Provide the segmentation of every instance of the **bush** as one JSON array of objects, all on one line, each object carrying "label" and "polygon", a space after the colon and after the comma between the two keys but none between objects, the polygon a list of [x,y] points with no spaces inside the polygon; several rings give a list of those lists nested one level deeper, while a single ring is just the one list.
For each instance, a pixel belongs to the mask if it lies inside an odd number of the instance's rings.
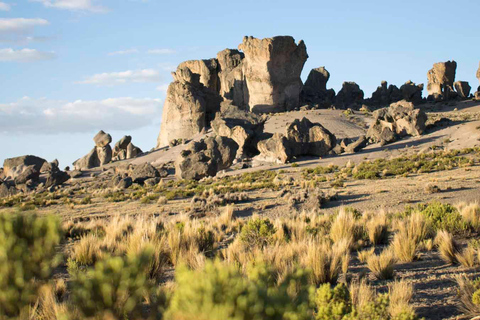
[{"label": "bush", "polygon": [[462,217],[458,211],[454,206],[447,204],[443,204],[439,202],[431,202],[433,203],[419,205],[417,209],[423,215],[430,221],[435,231],[440,230],[445,230],[449,232],[456,233],[468,230],[468,224],[464,221],[463,221]]},{"label": "bush", "polygon": [[57,266],[59,261],[56,250],[62,238],[60,223],[56,218],[50,216],[40,218],[35,216],[17,215],[5,213],[0,215],[0,314],[10,317],[18,316],[35,298],[40,284],[51,276],[53,269]]},{"label": "bush", "polygon": [[306,275],[300,271],[289,274],[282,282],[276,285],[269,269],[263,265],[248,268],[248,278],[241,274],[237,267],[223,264],[218,260],[213,262],[208,261],[203,269],[192,271],[183,266],[179,268],[176,274],[177,287],[172,297],[170,305],[166,315],[166,319],[185,320],[189,319],[218,320],[233,319],[237,320],[264,319],[289,319],[294,320],[311,319],[311,310],[309,304],[309,291],[306,280]]},{"label": "bush", "polygon": [[346,287],[342,284],[338,285],[332,289],[329,284],[324,284],[317,289],[315,296],[315,303],[317,310],[316,309],[315,320],[340,320],[344,319],[346,315],[350,314],[352,311],[352,305],[349,292]]},{"label": "bush", "polygon": [[241,241],[250,247],[263,247],[272,242],[273,240],[273,235],[275,234],[276,230],[274,226],[269,219],[263,219],[256,218],[249,220],[247,224],[243,227],[239,236]]},{"label": "bush", "polygon": [[131,319],[141,314],[141,308],[144,301],[144,297],[148,294],[150,289],[146,272],[145,271],[148,265],[151,260],[152,250],[147,249],[137,256],[118,257],[108,258],[98,261],[93,268],[84,272],[80,272],[74,275],[72,281],[72,301],[84,317],[94,317],[120,319]]},{"label": "bush", "polygon": [[382,280],[392,279],[394,275],[394,267],[396,260],[393,251],[389,248],[388,248],[378,255],[372,254],[367,259],[367,266],[369,269],[377,279]]}]

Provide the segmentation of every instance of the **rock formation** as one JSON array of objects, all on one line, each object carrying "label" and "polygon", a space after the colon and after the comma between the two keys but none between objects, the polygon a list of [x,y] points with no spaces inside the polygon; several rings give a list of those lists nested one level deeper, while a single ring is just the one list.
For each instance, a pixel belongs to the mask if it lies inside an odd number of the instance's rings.
[{"label": "rock formation", "polygon": [[455,93],[453,89],[453,85],[455,81],[455,77],[457,64],[455,61],[449,61],[445,62],[434,63],[432,70],[431,68],[427,73],[428,83],[427,87],[429,98],[428,96],[429,100],[433,100],[437,101],[444,100],[448,100],[455,97]]},{"label": "rock formation", "polygon": [[262,117],[250,112],[242,110],[233,105],[228,104],[223,106],[221,112],[217,113],[215,120],[211,124],[213,131],[218,135],[227,137],[232,139],[238,144],[237,158],[240,158],[244,155],[249,156],[254,154],[256,150],[253,141],[263,133],[263,129],[266,118]]},{"label": "rock formation", "polygon": [[302,82],[300,77],[304,64],[308,57],[305,44],[301,39],[297,45],[293,37],[287,36],[279,36],[271,38],[259,39],[250,36],[243,39],[243,43],[239,45],[239,49],[245,53],[243,71],[248,91],[248,103],[250,111],[261,113],[268,112],[280,112],[293,110],[299,106],[299,99],[302,88]]},{"label": "rock formation", "polygon": [[131,141],[132,140],[131,136],[125,135],[127,136],[122,137],[115,145],[113,152],[112,161],[116,161],[135,158],[136,157],[143,152],[142,151],[142,150],[134,145]]},{"label": "rock formation", "polygon": [[454,83],[454,87],[457,93],[460,98],[465,99],[469,97],[470,95],[471,87],[468,82],[464,81],[457,81],[455,82]]},{"label": "rock formation", "polygon": [[336,146],[336,137],[318,123],[312,123],[306,117],[300,120],[296,119],[287,126],[285,135],[278,133],[269,138],[260,141],[257,146],[260,156],[265,160],[274,162],[285,163],[289,161],[294,157],[308,155],[321,157],[326,155]]},{"label": "rock formation", "polygon": [[3,169],[3,175],[12,179],[14,179],[25,171],[31,166],[33,166],[35,172],[39,172],[44,164],[47,162],[46,160],[36,156],[31,155],[19,156],[21,157],[9,158],[4,160]]},{"label": "rock formation", "polygon": [[405,84],[400,87],[400,90],[402,94],[403,100],[406,100],[407,102],[411,102],[415,105],[417,105],[423,102],[422,93],[424,88],[424,84],[419,84],[417,85],[409,79]]},{"label": "rock formation", "polygon": [[366,99],[365,103],[369,106],[378,107],[382,107],[387,106],[394,102],[402,100],[402,92],[397,86],[393,85],[388,85],[387,81],[382,81],[380,86],[372,94],[371,98]]},{"label": "rock formation", "polygon": [[81,158],[75,161],[73,164],[76,170],[90,169],[91,168],[102,166],[112,161],[112,150],[110,144],[112,140],[110,135],[101,130],[94,138],[95,146],[88,154]]},{"label": "rock formation", "polygon": [[403,137],[408,135],[415,136],[421,135],[425,130],[425,124],[427,117],[425,113],[419,109],[415,109],[413,103],[404,100],[392,104],[387,108],[383,108],[375,111],[373,115],[374,117],[374,121],[367,133],[367,138],[374,143],[380,142],[382,145],[396,141],[399,137]]},{"label": "rock formation", "polygon": [[234,49],[226,49],[217,53],[218,67],[219,65],[218,77],[219,83],[218,85],[219,93],[225,100],[231,100],[233,105],[237,106],[242,109],[248,109],[248,92],[244,78],[243,71],[243,61],[245,56],[244,53]]},{"label": "rock formation", "polygon": [[335,105],[337,108],[344,109],[350,108],[354,109],[358,109],[360,108],[364,98],[364,92],[360,89],[359,85],[354,82],[343,82],[342,89],[340,90],[335,98]]},{"label": "rock formation", "polygon": [[223,170],[231,166],[235,157],[238,147],[234,140],[226,137],[216,136],[203,139],[198,142],[192,142],[188,149],[182,151],[180,155],[175,162],[176,177],[183,179],[190,179],[199,180],[205,177],[216,175],[218,171]]},{"label": "rock formation", "polygon": [[302,103],[317,105],[320,107],[329,107],[333,103],[335,96],[335,91],[332,89],[327,89],[327,83],[330,77],[330,73],[324,67],[320,67],[311,70],[301,92],[301,99]]}]

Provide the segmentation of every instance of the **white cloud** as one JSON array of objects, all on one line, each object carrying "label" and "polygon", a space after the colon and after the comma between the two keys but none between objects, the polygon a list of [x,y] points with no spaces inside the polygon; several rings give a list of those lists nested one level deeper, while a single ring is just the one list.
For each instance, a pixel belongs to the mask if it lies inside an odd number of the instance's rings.
[{"label": "white cloud", "polygon": [[110,86],[128,83],[129,82],[137,83],[156,82],[160,81],[160,76],[158,70],[148,69],[144,69],[142,70],[129,70],[121,72],[117,72],[96,74],[92,76],[86,78],[85,80],[77,82],[83,84],[93,84],[106,86]]},{"label": "white cloud", "polygon": [[31,18],[33,19],[25,18],[0,18],[0,33],[24,33],[31,32],[35,26],[44,26],[50,24],[47,20],[39,18]]},{"label": "white cloud", "polygon": [[44,134],[87,132],[94,130],[131,130],[150,125],[156,121],[160,115],[161,99],[137,99],[129,97],[113,98],[102,100],[93,100],[89,101],[79,100],[71,102],[65,101],[24,97],[16,102],[5,104],[0,104],[0,131],[9,134],[17,133]]},{"label": "white cloud", "polygon": [[9,4],[2,2],[0,2],[0,11],[10,11],[11,7]]},{"label": "white cloud", "polygon": [[161,70],[172,72],[176,70],[177,66],[171,63],[166,62],[164,63],[159,63],[158,66]]},{"label": "white cloud", "polygon": [[42,3],[45,7],[61,9],[65,10],[78,11],[87,11],[97,13],[103,13],[108,11],[107,7],[95,4],[99,1],[95,0],[30,0],[30,1]]},{"label": "white cloud", "polygon": [[162,55],[163,54],[174,54],[176,51],[172,49],[168,49],[164,48],[165,49],[151,49],[146,52],[149,54],[158,54]]},{"label": "white cloud", "polygon": [[140,52],[136,49],[134,48],[130,49],[129,49],[117,51],[108,53],[109,56],[122,55],[133,54],[138,53]]},{"label": "white cloud", "polygon": [[5,49],[0,49],[0,62],[30,62],[55,59],[56,55],[54,52],[48,52],[38,51],[34,49],[30,49],[26,48],[25,49],[15,50],[11,48],[7,48]]},{"label": "white cloud", "polygon": [[158,86],[157,85],[156,90],[159,91],[166,93],[169,86],[169,84],[164,84],[162,85]]}]

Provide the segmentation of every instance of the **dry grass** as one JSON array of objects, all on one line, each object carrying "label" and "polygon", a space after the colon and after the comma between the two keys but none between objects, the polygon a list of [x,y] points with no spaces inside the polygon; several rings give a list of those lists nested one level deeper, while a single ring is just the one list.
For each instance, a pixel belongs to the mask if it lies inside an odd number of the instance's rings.
[{"label": "dry grass", "polygon": [[38,298],[36,302],[30,310],[29,315],[29,320],[58,320],[67,319],[69,312],[67,305],[65,303],[61,303],[57,300],[55,288],[52,285],[48,284],[40,287]]},{"label": "dry grass", "polygon": [[385,243],[388,241],[388,221],[387,216],[384,210],[382,210],[377,214],[372,216],[366,221],[365,226],[370,242],[374,245]]},{"label": "dry grass", "polygon": [[460,306],[460,310],[467,315],[473,317],[477,317],[480,313],[480,305],[473,302],[473,294],[477,291],[472,281],[464,275],[457,275],[455,278],[459,288],[458,291],[458,297],[460,301],[461,305]]},{"label": "dry grass", "polygon": [[409,222],[410,221],[403,221],[399,222],[398,231],[395,235],[392,244],[392,248],[395,254],[396,258],[400,261],[404,263],[412,262],[417,258],[419,245],[417,241],[419,238],[417,234],[413,230]]},{"label": "dry grass", "polygon": [[350,285],[349,290],[353,306],[358,310],[362,309],[362,308],[370,303],[375,300],[375,296],[376,294],[374,289],[369,285],[368,285],[366,280],[364,279],[359,281],[355,281]]},{"label": "dry grass", "polygon": [[369,256],[373,255],[375,250],[375,247],[370,248],[372,249],[367,249],[360,251],[357,252],[357,256],[360,262],[365,264]]},{"label": "dry grass", "polygon": [[388,285],[389,299],[389,312],[393,320],[394,319],[400,319],[402,314],[414,314],[414,310],[410,303],[412,299],[414,290],[413,285],[408,283],[404,280],[400,280]]},{"label": "dry grass", "polygon": [[353,213],[349,211],[348,212],[345,208],[341,208],[337,216],[333,222],[330,229],[330,236],[334,243],[338,243],[342,241],[348,244],[349,248],[353,246],[357,239],[356,238],[357,230],[356,221]]},{"label": "dry grass", "polygon": [[392,279],[394,275],[394,266],[396,261],[395,256],[393,252],[390,248],[388,248],[378,255],[373,254],[367,258],[367,266],[374,276],[376,278],[380,280],[385,280]]},{"label": "dry grass", "polygon": [[448,263],[454,264],[458,262],[457,256],[459,253],[458,245],[453,238],[452,234],[451,234],[444,230],[439,230],[435,239],[435,242],[438,247],[439,252],[442,259],[443,260]]},{"label": "dry grass", "polygon": [[101,248],[101,241],[96,235],[92,234],[85,235],[87,236],[82,236],[78,242],[74,245],[70,254],[70,258],[74,260],[79,264],[85,266],[90,266],[92,265],[103,256]]},{"label": "dry grass", "polygon": [[461,203],[456,206],[460,213],[463,219],[471,225],[474,230],[479,231],[480,231],[480,206],[478,202],[473,202],[469,204]]}]

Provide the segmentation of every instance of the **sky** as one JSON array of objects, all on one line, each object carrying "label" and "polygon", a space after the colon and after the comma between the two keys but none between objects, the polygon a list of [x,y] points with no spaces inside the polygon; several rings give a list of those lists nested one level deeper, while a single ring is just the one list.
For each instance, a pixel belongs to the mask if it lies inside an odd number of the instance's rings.
[{"label": "sky", "polygon": [[323,1],[246,0],[242,1],[156,0],[0,0],[0,166],[5,158],[29,154],[40,156],[50,161],[57,158],[62,168],[89,152],[94,146],[92,138],[101,129],[111,134],[114,143],[124,135],[132,135],[134,144],[147,151],[155,146],[160,127],[162,108],[167,86],[173,80],[170,74],[182,60],[213,58],[224,48],[237,48],[245,35],[260,38],[291,34],[297,41],[304,39],[309,57],[301,74],[304,81],[312,68],[325,66],[331,75],[328,87],[339,91],[344,80],[357,82],[368,98],[383,79],[399,86],[408,80],[427,84],[426,73],[436,61],[457,60],[457,80],[469,81],[474,91],[480,83],[475,77],[480,62],[479,20],[480,2],[476,0],[372,1],[365,0]]}]

